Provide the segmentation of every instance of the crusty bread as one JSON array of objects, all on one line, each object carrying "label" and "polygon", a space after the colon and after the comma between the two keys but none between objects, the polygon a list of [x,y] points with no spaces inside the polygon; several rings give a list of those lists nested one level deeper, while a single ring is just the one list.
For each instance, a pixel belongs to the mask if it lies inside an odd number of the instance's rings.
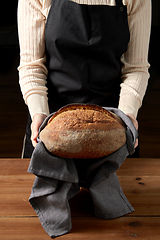
[{"label": "crusty bread", "polygon": [[78,158],[85,159],[98,158],[106,156],[114,152],[124,145],[126,142],[125,126],[119,117],[112,113],[99,106],[90,104],[71,104],[62,108],[53,115],[49,120],[47,124],[44,129],[40,133],[40,138],[43,143],[48,151],[57,156],[65,158]]}]

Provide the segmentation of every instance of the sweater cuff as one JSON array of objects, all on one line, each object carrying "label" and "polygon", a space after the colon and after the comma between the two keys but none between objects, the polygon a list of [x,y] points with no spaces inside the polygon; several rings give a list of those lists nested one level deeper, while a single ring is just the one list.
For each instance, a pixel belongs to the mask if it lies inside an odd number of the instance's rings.
[{"label": "sweater cuff", "polygon": [[29,96],[28,95],[27,102],[28,108],[32,119],[34,115],[38,113],[44,114],[44,115],[48,116],[49,114],[48,100],[47,97],[46,97],[42,95],[37,94],[33,94]]},{"label": "sweater cuff", "polygon": [[135,117],[136,119],[138,112],[138,111],[141,106],[141,104],[139,100],[132,95],[127,95],[129,96],[121,97],[120,98],[118,109],[119,109],[126,114],[128,113],[132,113]]}]

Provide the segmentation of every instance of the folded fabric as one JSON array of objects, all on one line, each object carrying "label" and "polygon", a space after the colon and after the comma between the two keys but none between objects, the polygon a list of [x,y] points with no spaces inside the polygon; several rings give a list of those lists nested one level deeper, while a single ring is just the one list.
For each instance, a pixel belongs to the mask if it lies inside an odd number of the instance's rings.
[{"label": "folded fabric", "polygon": [[[28,171],[29,172],[36,175],[29,201],[37,214],[44,229],[48,233],[50,237],[54,238],[69,232],[72,227],[70,208],[68,200],[70,199],[78,193],[81,187],[86,187],[90,192],[94,207],[94,215],[103,219],[110,219],[122,216],[135,210],[128,201],[121,188],[116,172],[120,167],[128,155],[134,153],[134,145],[138,135],[137,131],[129,118],[124,113],[117,109],[113,108],[104,108],[119,116],[122,119],[126,126],[126,135],[127,139],[126,144],[117,151],[110,155],[109,156],[97,159],[67,159],[54,156],[47,151],[44,145],[39,139],[32,155]],[[54,113],[46,118],[39,131],[44,128],[48,120]]]}]

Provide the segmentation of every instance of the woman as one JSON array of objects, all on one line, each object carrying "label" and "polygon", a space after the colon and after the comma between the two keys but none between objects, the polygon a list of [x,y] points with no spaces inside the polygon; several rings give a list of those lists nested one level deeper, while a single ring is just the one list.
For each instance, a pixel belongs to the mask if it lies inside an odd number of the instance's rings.
[{"label": "woman", "polygon": [[[151,17],[151,0],[71,0],[19,0],[18,15],[18,23],[21,57],[19,69],[20,84],[24,99],[28,107],[31,118],[28,122],[23,157],[30,157],[37,142],[38,130],[45,117],[50,113],[56,111],[61,107],[69,103],[77,102],[82,103],[92,103],[107,107],[116,107],[123,111],[132,121],[136,128],[138,128],[138,123],[136,118],[146,90],[149,76],[148,50],[150,33]],[[30,127],[31,129],[31,141],[30,138]]]}]

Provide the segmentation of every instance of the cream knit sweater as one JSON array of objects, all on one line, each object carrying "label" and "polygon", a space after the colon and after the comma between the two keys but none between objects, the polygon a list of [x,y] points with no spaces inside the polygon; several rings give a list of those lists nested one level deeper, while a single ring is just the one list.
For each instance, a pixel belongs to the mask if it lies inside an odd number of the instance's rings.
[{"label": "cream knit sweater", "polygon": [[[47,115],[49,114],[46,83],[47,75],[47,69],[45,65],[46,60],[45,51],[45,36],[44,38],[45,25],[51,4],[51,0],[19,0],[18,11],[18,24],[20,48],[20,65],[18,69],[19,71],[19,80],[22,93],[25,101],[28,106],[32,118],[37,113],[41,113]],[[123,0],[123,4],[127,5],[129,29],[130,29],[130,40],[127,51],[121,58],[122,63],[124,64],[122,70],[122,80],[119,104],[119,109],[126,113],[132,113],[136,118],[139,108],[141,107],[143,98],[147,87],[149,76],[148,70],[149,66],[148,59],[148,50],[150,34],[151,20],[151,0]],[[115,6],[115,0],[74,0],[75,2],[83,4],[100,4]]]}]

